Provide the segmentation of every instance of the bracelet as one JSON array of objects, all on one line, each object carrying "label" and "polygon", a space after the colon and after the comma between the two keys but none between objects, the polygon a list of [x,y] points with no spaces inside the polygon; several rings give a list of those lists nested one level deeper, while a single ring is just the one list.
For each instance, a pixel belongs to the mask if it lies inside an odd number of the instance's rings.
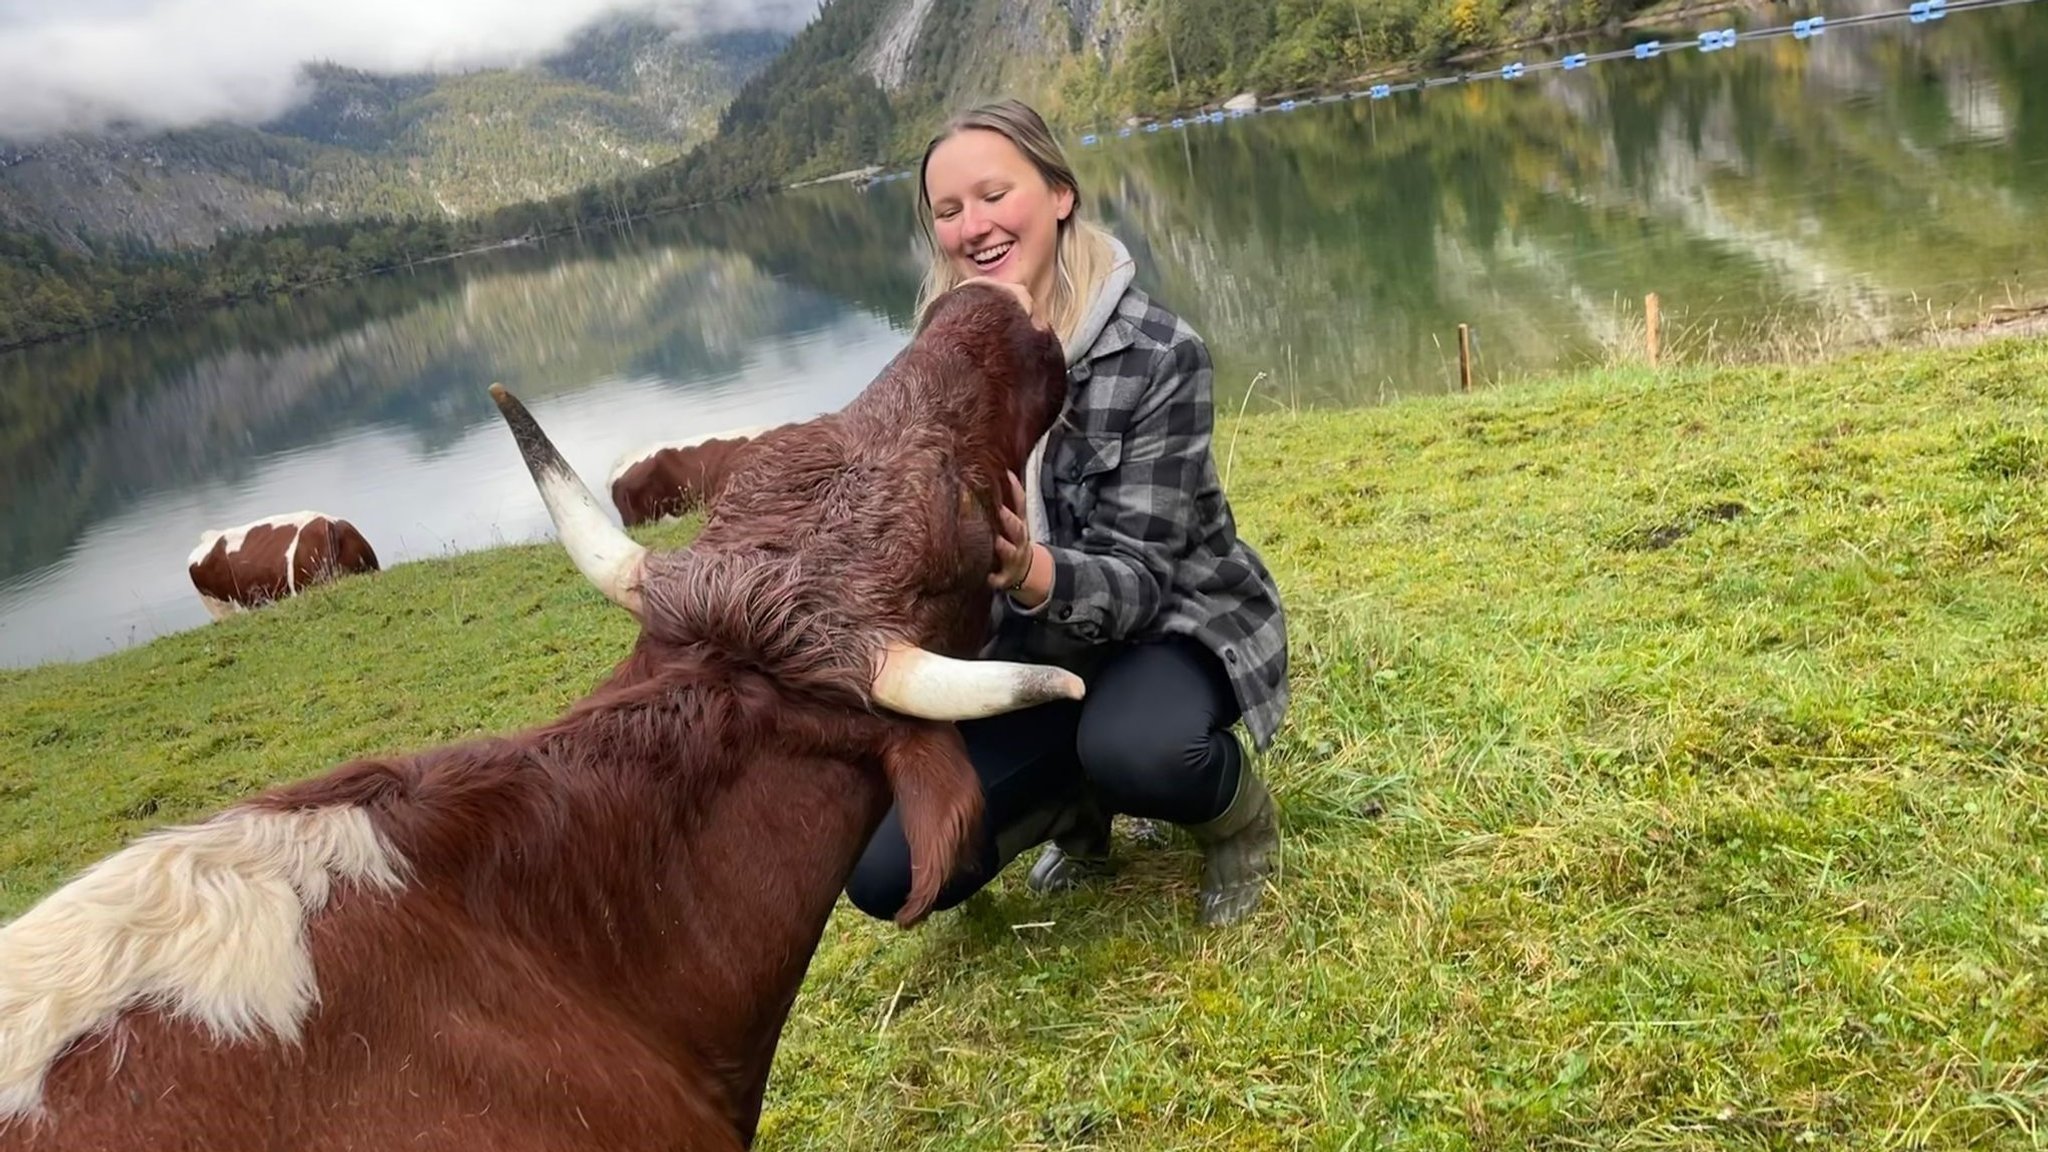
[{"label": "bracelet", "polygon": [[1027,545],[1027,565],[1023,573],[1011,584],[1005,588],[1005,593],[1013,593],[1022,588],[1035,567],[1036,545]]}]

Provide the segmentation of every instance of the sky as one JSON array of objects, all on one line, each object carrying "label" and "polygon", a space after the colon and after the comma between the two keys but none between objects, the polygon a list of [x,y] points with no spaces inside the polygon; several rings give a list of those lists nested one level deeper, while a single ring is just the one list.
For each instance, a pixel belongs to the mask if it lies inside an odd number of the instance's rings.
[{"label": "sky", "polygon": [[57,131],[101,129],[111,122],[129,122],[157,130],[211,122],[258,123],[287,111],[303,95],[300,65],[318,60],[375,72],[447,71],[513,65],[545,55],[595,19],[613,13],[644,14],[681,29],[708,32],[768,27],[794,32],[813,16],[818,0],[0,0],[0,138],[29,142]]}]

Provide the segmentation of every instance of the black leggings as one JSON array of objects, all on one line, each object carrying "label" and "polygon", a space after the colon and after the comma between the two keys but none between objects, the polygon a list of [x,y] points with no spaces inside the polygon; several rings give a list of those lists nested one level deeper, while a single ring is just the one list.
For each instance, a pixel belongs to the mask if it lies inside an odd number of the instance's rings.
[{"label": "black leggings", "polygon": [[[979,859],[963,865],[938,896],[937,908],[952,908],[992,879],[1010,860],[998,857],[998,829],[1038,816],[1048,805],[1072,802],[1089,786],[1103,811],[1193,825],[1220,815],[1236,791],[1244,753],[1230,726],[1239,718],[1239,706],[1219,661],[1197,642],[1177,637],[1118,648],[1089,679],[1085,700],[1057,702],[958,725],[986,798]],[[891,918],[904,903],[910,887],[910,855],[897,810],[892,807],[865,850],[846,889],[850,902],[872,917]]]}]

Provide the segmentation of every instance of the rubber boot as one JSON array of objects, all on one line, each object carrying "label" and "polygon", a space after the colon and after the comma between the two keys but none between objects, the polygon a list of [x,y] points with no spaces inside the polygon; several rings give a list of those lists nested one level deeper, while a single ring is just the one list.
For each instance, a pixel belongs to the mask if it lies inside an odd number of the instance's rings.
[{"label": "rubber boot", "polygon": [[1057,829],[1027,876],[1027,889],[1040,895],[1071,890],[1093,879],[1109,875],[1113,870],[1110,855],[1111,820],[1095,800],[1092,790],[1084,790],[1080,799],[1062,812]]},{"label": "rubber boot", "polygon": [[1269,791],[1247,760],[1241,768],[1237,792],[1224,812],[1209,821],[1188,827],[1188,832],[1203,849],[1205,858],[1199,901],[1201,922],[1212,927],[1235,923],[1251,913],[1260,903],[1266,878],[1279,868],[1278,817]]}]

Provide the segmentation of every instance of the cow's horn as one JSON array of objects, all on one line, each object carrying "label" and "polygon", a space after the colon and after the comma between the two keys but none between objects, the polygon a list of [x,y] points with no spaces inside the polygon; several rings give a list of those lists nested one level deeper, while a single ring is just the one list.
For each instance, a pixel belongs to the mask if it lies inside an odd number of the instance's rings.
[{"label": "cow's horn", "polygon": [[1085,689],[1080,677],[1055,666],[987,660],[958,660],[909,645],[897,644],[884,649],[871,691],[876,703],[902,714],[933,720],[967,720],[1009,712],[1058,699],[1082,699]]},{"label": "cow's horn", "polygon": [[512,431],[515,441],[556,527],[558,536],[578,570],[610,600],[640,618],[642,605],[638,584],[645,549],[611,521],[582,480],[564,459],[523,404],[499,384],[493,383],[489,390]]}]

